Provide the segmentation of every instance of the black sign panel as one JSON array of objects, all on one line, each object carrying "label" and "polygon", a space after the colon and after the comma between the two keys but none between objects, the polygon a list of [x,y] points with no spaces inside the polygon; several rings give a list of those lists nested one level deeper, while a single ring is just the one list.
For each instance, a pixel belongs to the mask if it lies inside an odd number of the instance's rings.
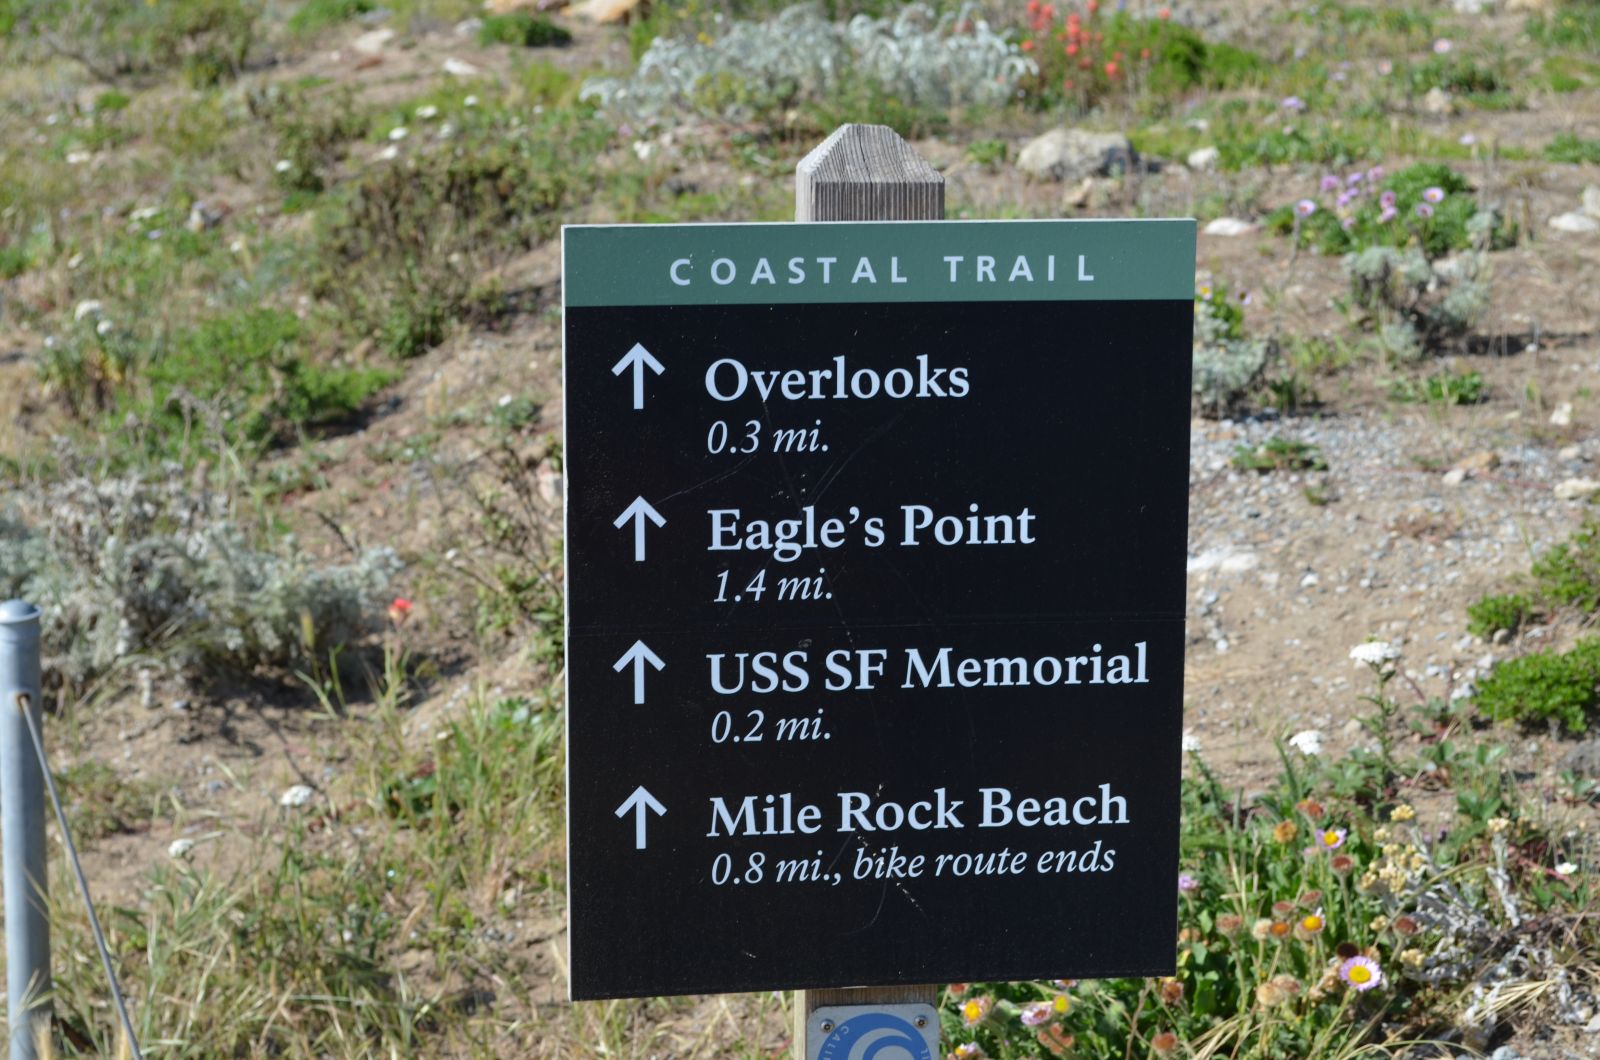
[{"label": "black sign panel", "polygon": [[569,866],[572,997],[584,998],[876,984],[1170,973],[1174,956],[1194,227],[1189,222],[575,228],[566,231]]}]

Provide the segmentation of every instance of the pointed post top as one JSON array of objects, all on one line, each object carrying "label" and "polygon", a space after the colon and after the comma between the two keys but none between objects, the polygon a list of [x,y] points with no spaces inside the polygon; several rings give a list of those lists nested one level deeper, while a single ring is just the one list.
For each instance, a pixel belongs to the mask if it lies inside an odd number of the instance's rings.
[{"label": "pointed post top", "polygon": [[944,178],[902,138],[888,126],[853,124],[842,125],[797,164],[795,221],[943,220],[944,214]]}]

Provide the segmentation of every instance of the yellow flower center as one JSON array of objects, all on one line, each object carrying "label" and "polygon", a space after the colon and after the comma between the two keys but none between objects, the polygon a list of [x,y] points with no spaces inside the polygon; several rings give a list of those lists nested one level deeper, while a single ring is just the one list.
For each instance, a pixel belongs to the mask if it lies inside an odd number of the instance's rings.
[{"label": "yellow flower center", "polygon": [[1337,845],[1339,841],[1339,837],[1336,831],[1329,830],[1325,832],[1323,836],[1325,845],[1332,847]]},{"label": "yellow flower center", "polygon": [[963,1014],[965,1019],[969,1022],[975,1022],[982,1016],[982,1006],[977,1000],[970,1000],[963,1005]]},{"label": "yellow flower center", "polygon": [[1313,932],[1320,931],[1324,925],[1323,919],[1315,915],[1305,917],[1302,921],[1302,925],[1303,929],[1309,932]]},{"label": "yellow flower center", "polygon": [[1054,998],[1053,1007],[1056,1012],[1064,1014],[1070,1009],[1070,1000],[1064,995],[1058,995]]},{"label": "yellow flower center", "polygon": [[1363,965],[1357,964],[1350,969],[1348,975],[1351,982],[1355,984],[1364,984],[1372,979],[1370,970]]}]

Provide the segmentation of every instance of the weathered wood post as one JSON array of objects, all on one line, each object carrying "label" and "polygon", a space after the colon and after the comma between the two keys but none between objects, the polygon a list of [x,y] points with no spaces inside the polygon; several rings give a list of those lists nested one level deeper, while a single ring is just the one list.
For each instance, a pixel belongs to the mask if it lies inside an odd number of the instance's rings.
[{"label": "weathered wood post", "polygon": [[[796,222],[916,220],[944,220],[944,178],[890,127],[847,123],[837,129],[798,163],[796,174]],[[809,1040],[811,1014],[822,1007],[926,1004],[938,1008],[938,986],[905,984],[897,986],[796,991],[794,1000],[793,1051],[796,1060],[805,1060],[816,1046]]]}]

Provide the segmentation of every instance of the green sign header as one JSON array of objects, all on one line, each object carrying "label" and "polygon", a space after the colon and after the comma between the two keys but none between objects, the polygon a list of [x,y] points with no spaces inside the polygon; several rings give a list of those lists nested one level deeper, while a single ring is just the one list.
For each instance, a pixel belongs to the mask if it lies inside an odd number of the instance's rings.
[{"label": "green sign header", "polygon": [[1071,220],[566,226],[563,231],[565,304],[572,307],[981,301],[1187,300],[1193,297],[1196,238],[1195,221],[1185,220]]}]

